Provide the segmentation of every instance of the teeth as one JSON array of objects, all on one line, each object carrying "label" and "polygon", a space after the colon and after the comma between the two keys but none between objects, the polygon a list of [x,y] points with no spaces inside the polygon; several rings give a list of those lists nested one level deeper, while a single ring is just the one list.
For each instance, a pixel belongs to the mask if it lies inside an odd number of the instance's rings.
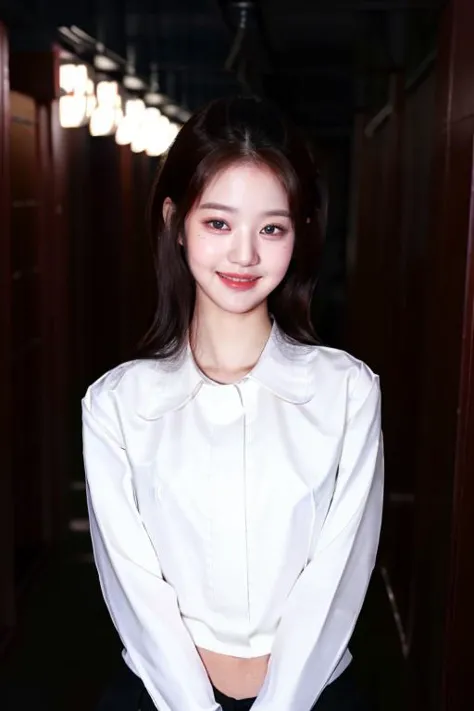
[{"label": "teeth", "polygon": [[239,282],[250,282],[256,280],[256,277],[241,278],[233,277],[225,275],[221,275],[225,278],[232,281]]}]

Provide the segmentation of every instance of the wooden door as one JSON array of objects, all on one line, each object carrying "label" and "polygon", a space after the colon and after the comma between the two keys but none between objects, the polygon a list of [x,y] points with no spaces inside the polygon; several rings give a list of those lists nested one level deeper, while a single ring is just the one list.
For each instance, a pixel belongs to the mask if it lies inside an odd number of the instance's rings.
[{"label": "wooden door", "polygon": [[42,201],[39,112],[35,100],[31,97],[12,90],[10,94],[11,242],[11,307],[12,329],[11,354],[11,441],[13,485],[14,544],[15,580],[20,585],[29,577],[43,554],[46,541],[45,528],[45,485],[44,456],[47,395],[44,385],[45,350],[44,325],[44,281],[47,277],[42,257],[44,246],[41,242]]},{"label": "wooden door", "polygon": [[63,210],[60,176],[54,174],[51,111],[55,94],[54,85],[56,51],[27,54],[9,53],[6,32],[0,25],[0,338],[0,442],[2,454],[2,475],[0,479],[0,643],[10,638],[17,621],[20,600],[52,545],[61,538],[63,500],[62,481],[66,467],[64,456],[68,417],[62,404],[67,400],[67,328],[67,262],[64,235],[60,229]]},{"label": "wooden door", "polygon": [[403,128],[401,107],[404,99],[402,77],[396,77],[392,80],[390,103],[372,120],[360,121],[357,125],[359,149],[359,169],[357,177],[357,215],[354,236],[357,243],[355,250],[350,268],[349,320],[351,327],[351,349],[366,361],[381,376],[387,481],[383,532],[380,561],[385,583],[391,599],[402,647],[408,635],[413,519],[413,506],[400,506],[400,502],[413,499],[414,482],[405,473],[401,464],[403,453],[398,436],[401,418],[399,385],[401,365],[400,354],[403,347],[400,292],[401,263],[400,208],[401,149]]},{"label": "wooden door", "polygon": [[9,99],[10,95],[8,67],[9,55],[7,34],[4,26],[0,22],[0,394],[0,448],[2,452],[2,473],[0,477],[0,645],[7,639],[15,621],[13,558],[13,520],[11,506],[11,491],[12,479],[10,449],[10,402],[10,364],[11,318],[10,300],[11,290],[10,244],[10,172],[9,149]]},{"label": "wooden door", "polygon": [[407,660],[411,659],[413,640],[418,553],[416,549],[416,529],[430,503],[419,491],[420,468],[418,459],[419,443],[424,424],[422,413],[423,390],[422,382],[425,366],[425,345],[429,275],[427,269],[430,239],[431,198],[434,145],[435,68],[431,63],[414,83],[399,76],[393,79],[390,101],[374,119],[360,119],[356,126],[353,223],[349,248],[351,345],[353,350],[367,361],[381,375],[386,465],[386,496],[379,564],[399,641],[400,654]]},{"label": "wooden door", "polygon": [[419,504],[416,520],[415,552],[414,619],[412,662],[415,690],[414,709],[425,708],[431,711],[457,711],[472,705],[472,642],[474,635],[474,608],[472,604],[474,581],[474,557],[472,551],[474,536],[474,169],[473,151],[474,131],[474,44],[472,40],[474,5],[471,0],[451,0],[443,9],[438,56],[438,87],[435,113],[433,187],[430,200],[431,218],[428,244],[429,259],[426,265],[429,285],[426,302],[426,324],[424,339],[420,419],[422,423],[417,451],[417,497]]}]

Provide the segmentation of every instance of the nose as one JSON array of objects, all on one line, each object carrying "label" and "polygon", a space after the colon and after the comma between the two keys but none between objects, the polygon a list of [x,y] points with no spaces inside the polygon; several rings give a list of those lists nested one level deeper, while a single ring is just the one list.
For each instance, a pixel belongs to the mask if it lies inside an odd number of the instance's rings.
[{"label": "nose", "polygon": [[258,245],[256,237],[248,230],[239,230],[234,233],[230,248],[228,257],[230,262],[242,267],[254,266],[258,264],[260,260],[258,249]]}]

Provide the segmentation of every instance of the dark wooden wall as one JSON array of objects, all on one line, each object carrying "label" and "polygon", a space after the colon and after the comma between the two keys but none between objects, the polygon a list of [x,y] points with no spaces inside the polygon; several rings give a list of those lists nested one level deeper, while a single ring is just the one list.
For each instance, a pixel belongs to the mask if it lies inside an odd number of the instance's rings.
[{"label": "dark wooden wall", "polygon": [[471,657],[474,622],[471,594],[474,584],[474,557],[471,550],[474,537],[474,291],[473,273],[474,265],[473,234],[474,44],[471,37],[474,24],[474,4],[469,0],[452,0],[446,8],[439,45],[439,88],[436,105],[434,182],[430,228],[428,273],[430,284],[426,322],[421,413],[422,428],[418,450],[418,498],[428,500],[417,516],[413,647],[413,663],[419,677],[419,701],[428,698],[428,708],[455,710],[463,708],[470,703],[472,683]]},{"label": "dark wooden wall", "polygon": [[106,370],[125,358],[131,357],[150,320],[153,300],[153,276],[150,247],[145,229],[145,212],[155,163],[143,154],[133,154],[128,147],[117,147],[112,136],[91,139],[86,128],[67,131],[64,150],[69,171],[67,179],[69,222],[72,238],[72,314],[75,368],[79,376],[78,387],[83,388]]},{"label": "dark wooden wall", "polygon": [[387,489],[381,562],[387,585],[394,591],[401,627],[399,631],[403,645],[408,645],[411,634],[411,588],[412,580],[415,506],[415,462],[419,422],[420,378],[423,366],[422,358],[425,298],[427,287],[426,267],[432,162],[435,70],[432,68],[412,86],[405,77],[395,74],[391,79],[387,106],[375,117],[358,116],[354,137],[355,161],[352,225],[349,246],[349,339],[352,350],[368,361],[381,376],[383,386],[385,446],[387,466]]},{"label": "dark wooden wall", "polygon": [[149,322],[153,305],[153,275],[151,253],[145,231],[145,208],[156,163],[143,154],[133,155],[128,147],[117,147],[113,138],[90,138],[87,128],[64,130],[59,125],[57,93],[58,51],[53,47],[35,53],[9,53],[6,30],[0,25],[0,242],[1,308],[0,393],[2,472],[0,479],[0,644],[11,638],[21,614],[22,603],[39,569],[64,543],[68,531],[70,483],[81,474],[80,423],[80,400],[88,384],[108,369],[135,354],[135,348]]},{"label": "dark wooden wall", "polygon": [[386,508],[380,562],[399,635],[401,649],[411,675],[413,709],[435,711],[457,711],[469,705],[471,678],[469,664],[474,628],[474,614],[469,601],[474,581],[474,483],[474,288],[473,215],[474,59],[474,5],[468,0],[453,0],[443,13],[437,64],[428,63],[417,77],[392,76],[387,104],[376,117],[360,116],[356,121],[351,226],[348,246],[350,339],[352,350],[368,361],[382,376],[387,476]]},{"label": "dark wooden wall", "polygon": [[9,370],[11,346],[10,269],[10,197],[9,126],[9,90],[8,67],[9,54],[7,33],[4,26],[0,23],[0,231],[0,378],[0,448],[2,452],[2,473],[0,479],[0,637],[4,639],[15,623],[15,612],[13,583],[14,575],[14,560],[12,542],[13,521],[11,505],[11,491],[12,487],[10,453],[10,377],[6,376]]}]

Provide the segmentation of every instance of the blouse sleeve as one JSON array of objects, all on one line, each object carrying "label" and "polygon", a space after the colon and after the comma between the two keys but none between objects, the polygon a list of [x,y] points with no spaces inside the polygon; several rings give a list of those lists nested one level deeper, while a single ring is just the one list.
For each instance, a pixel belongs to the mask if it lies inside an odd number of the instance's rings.
[{"label": "blouse sleeve", "polygon": [[252,711],[309,711],[320,696],[347,647],[363,603],[375,562],[380,532],[383,501],[383,445],[381,429],[379,378],[363,367],[350,396],[342,451],[333,498],[312,558],[298,579],[287,600],[276,635],[266,679]]},{"label": "blouse sleeve", "polygon": [[209,679],[191,638],[182,621],[176,596],[171,586],[164,581],[158,558],[142,522],[136,505],[130,467],[119,436],[113,432],[118,429],[116,422],[117,418],[93,398],[90,389],[83,401],[83,445],[86,476],[86,487],[93,549],[101,587],[110,615],[131,660],[155,705],[161,711],[217,711],[220,707],[216,704]]}]

